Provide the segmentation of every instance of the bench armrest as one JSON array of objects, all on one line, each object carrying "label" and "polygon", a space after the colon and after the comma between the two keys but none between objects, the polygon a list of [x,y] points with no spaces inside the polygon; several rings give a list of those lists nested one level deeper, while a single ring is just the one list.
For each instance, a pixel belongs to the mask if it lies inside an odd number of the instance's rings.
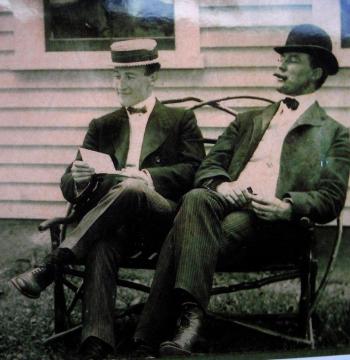
[{"label": "bench armrest", "polygon": [[38,227],[39,231],[44,231],[58,225],[67,225],[72,223],[76,221],[76,214],[73,210],[68,216],[64,217],[57,217],[43,221]]}]

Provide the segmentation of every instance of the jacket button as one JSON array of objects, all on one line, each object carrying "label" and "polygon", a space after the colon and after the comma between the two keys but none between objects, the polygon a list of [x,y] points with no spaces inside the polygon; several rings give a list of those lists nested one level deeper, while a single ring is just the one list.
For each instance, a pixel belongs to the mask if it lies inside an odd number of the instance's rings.
[{"label": "jacket button", "polygon": [[160,164],[161,162],[161,158],[158,156],[155,157],[155,162],[156,164]]}]

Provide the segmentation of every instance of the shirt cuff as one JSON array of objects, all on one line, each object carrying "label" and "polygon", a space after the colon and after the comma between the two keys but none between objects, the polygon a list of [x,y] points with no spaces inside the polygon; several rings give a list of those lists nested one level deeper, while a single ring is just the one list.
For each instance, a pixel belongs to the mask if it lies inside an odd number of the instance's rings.
[{"label": "shirt cuff", "polygon": [[146,181],[149,188],[153,190],[155,190],[155,189],[152,177],[150,173],[147,169],[142,169],[141,171],[146,175],[145,177],[145,181]]},{"label": "shirt cuff", "polygon": [[293,207],[294,203],[292,198],[288,197],[284,198],[283,197],[282,201],[290,204],[291,206],[291,208],[290,221],[294,220],[295,215],[293,209]]},{"label": "shirt cuff", "polygon": [[228,180],[225,178],[218,177],[218,178],[209,179],[203,183],[202,187],[207,188],[205,189],[216,191],[217,187],[222,183]]},{"label": "shirt cuff", "polygon": [[292,198],[288,197],[285,198],[284,197],[282,201],[289,203],[293,206],[294,203]]}]

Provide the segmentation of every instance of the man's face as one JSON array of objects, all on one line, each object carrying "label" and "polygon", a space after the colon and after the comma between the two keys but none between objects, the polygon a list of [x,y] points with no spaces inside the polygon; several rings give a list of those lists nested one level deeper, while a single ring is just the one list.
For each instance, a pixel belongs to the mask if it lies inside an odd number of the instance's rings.
[{"label": "man's face", "polygon": [[319,78],[321,69],[320,68],[312,69],[310,62],[310,55],[305,53],[293,52],[287,52],[281,55],[280,64],[276,73],[274,73],[279,83],[276,90],[281,93],[295,96],[310,93],[315,91],[315,81]]},{"label": "man's face", "polygon": [[145,69],[144,65],[139,67],[134,67],[116,68],[113,75],[114,81],[114,86],[117,92],[120,99],[121,104],[126,107],[131,106],[143,101],[151,95],[156,75],[154,74],[147,76],[145,74]]}]

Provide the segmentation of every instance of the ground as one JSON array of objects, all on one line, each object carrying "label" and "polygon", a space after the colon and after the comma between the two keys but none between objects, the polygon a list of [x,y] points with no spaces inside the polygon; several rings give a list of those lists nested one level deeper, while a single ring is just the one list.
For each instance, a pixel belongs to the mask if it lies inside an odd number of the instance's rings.
[{"label": "ground", "polygon": [[[36,229],[39,221],[0,220],[0,359],[47,360],[75,359],[78,341],[78,334],[70,336],[71,344],[56,342],[45,346],[42,341],[53,333],[53,296],[52,289],[48,289],[38,300],[31,300],[19,295],[8,282],[11,277],[30,268],[39,262],[49,250],[49,233],[39,233]],[[350,271],[348,260],[350,256],[349,229],[346,229],[337,264],[324,296],[317,309],[317,322],[316,335],[318,352],[324,355],[350,353]],[[301,346],[297,346],[269,336],[246,330],[225,320],[209,319],[204,330],[205,341],[202,350],[207,358],[229,358],[258,360],[263,359],[294,357],[298,355],[313,355],[317,353]],[[264,289],[214,297],[211,302],[210,309],[227,315],[234,313],[251,313],[258,312],[268,313],[272,310],[289,311],[295,309],[298,292],[297,282],[291,281],[268,286]],[[121,353],[131,335],[137,319],[135,314],[116,319],[118,340],[125,339],[120,344]],[[145,299],[145,295],[127,290],[122,290],[118,292],[117,314],[121,313],[131,305],[137,305]],[[329,249],[329,243],[333,230],[329,229],[322,232],[318,246],[318,252],[320,256],[321,274]],[[127,278],[150,283],[152,275],[150,271],[130,271],[123,271],[121,275]],[[225,274],[216,277],[216,283],[228,282],[233,276]],[[115,356],[108,359],[125,358],[126,354],[119,357]]]}]

